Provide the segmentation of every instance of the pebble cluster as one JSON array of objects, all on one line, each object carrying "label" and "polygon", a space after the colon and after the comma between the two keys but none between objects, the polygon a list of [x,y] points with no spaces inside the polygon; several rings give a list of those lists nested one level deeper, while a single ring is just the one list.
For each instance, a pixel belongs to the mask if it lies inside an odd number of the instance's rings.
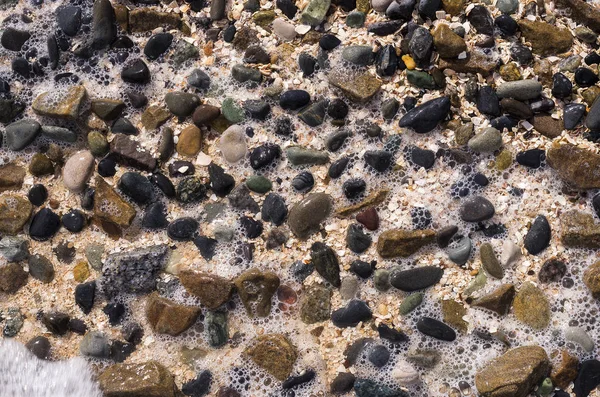
[{"label": "pebble cluster", "polygon": [[[106,397],[303,396],[355,395],[359,397],[451,396],[458,397],[593,396],[600,383],[599,338],[600,261],[600,4],[583,0],[225,0],[111,2],[110,0],[0,0],[0,386],[10,385],[8,396],[30,396],[47,378],[68,374],[64,382],[47,379],[51,395],[86,389]],[[44,366],[40,360],[61,361],[60,367]],[[7,338],[22,342],[30,354]]]}]

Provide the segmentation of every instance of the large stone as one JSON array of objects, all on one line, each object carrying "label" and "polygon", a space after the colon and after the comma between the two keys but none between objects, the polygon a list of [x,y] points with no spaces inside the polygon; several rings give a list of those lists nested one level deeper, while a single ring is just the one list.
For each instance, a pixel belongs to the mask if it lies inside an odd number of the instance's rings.
[{"label": "large stone", "polygon": [[294,235],[300,239],[305,239],[318,230],[321,223],[328,217],[332,207],[332,199],[328,194],[322,193],[314,193],[309,195],[304,199],[293,206],[289,213],[288,220],[288,224]]},{"label": "large stone", "polygon": [[246,271],[233,280],[241,300],[249,316],[265,317],[268,316],[271,310],[271,300],[280,284],[279,276],[272,272],[262,272],[255,268]]},{"label": "large stone", "polygon": [[179,335],[193,325],[200,313],[200,308],[188,306],[178,304],[168,299],[160,297],[157,293],[153,293],[148,298],[146,305],[146,314],[148,321],[156,333],[163,334],[167,334],[173,336]]},{"label": "large stone", "polygon": [[436,236],[436,232],[430,229],[424,230],[415,230],[394,229],[383,232],[379,237],[377,244],[377,250],[380,256],[384,258],[404,257],[408,257],[416,252],[421,248],[435,242]]},{"label": "large stone", "polygon": [[23,286],[27,283],[28,274],[19,263],[12,262],[0,266],[0,292],[11,294],[16,292]]},{"label": "large stone", "polygon": [[303,11],[301,17],[302,22],[309,25],[315,26],[320,24],[325,18],[331,4],[331,0],[311,0],[307,7]]},{"label": "large stone", "polygon": [[568,13],[570,13],[570,17],[574,20],[588,27],[597,33],[600,33],[600,9],[593,4],[591,4],[583,0],[557,0],[555,3],[558,7],[567,9]]},{"label": "large stone", "polygon": [[0,197],[0,232],[6,234],[14,235],[21,231],[29,219],[33,208],[32,204],[24,197],[14,194],[5,194]]},{"label": "large stone", "polygon": [[590,150],[576,146],[570,143],[562,143],[554,142],[551,147],[547,151],[547,161],[550,166],[556,170],[563,181],[574,188],[581,189],[593,189],[600,188],[600,173],[596,171],[600,168],[600,155]]},{"label": "large stone", "polygon": [[129,13],[129,27],[132,32],[149,32],[159,27],[163,27],[167,30],[178,29],[182,29],[182,21],[180,16],[173,12],[160,12],[150,8],[144,7],[139,7],[132,9]]},{"label": "large stone", "polygon": [[110,150],[117,155],[119,161],[126,165],[146,171],[151,171],[155,169],[157,165],[157,160],[153,157],[149,151],[140,146],[138,142],[122,134],[116,134],[110,144]]},{"label": "large stone", "polygon": [[446,24],[439,24],[432,34],[433,38],[433,42],[440,57],[445,58],[455,58],[461,53],[467,50],[466,42],[458,35]]},{"label": "large stone", "polygon": [[518,22],[521,33],[527,42],[531,43],[532,51],[538,54],[546,56],[558,54],[566,52],[570,50],[573,44],[573,38],[570,32],[567,28],[560,28],[555,24],[550,24],[545,22],[531,21],[527,19],[523,19]]},{"label": "large stone", "polygon": [[295,362],[298,356],[296,348],[287,337],[281,334],[267,334],[256,337],[253,341],[252,345],[244,350],[244,354],[248,357],[255,363],[277,379],[283,381],[289,377],[293,368]]},{"label": "large stone", "polygon": [[550,368],[550,361],[544,349],[538,346],[526,346],[514,348],[510,350],[503,355],[493,360],[483,369],[476,374],[475,383],[480,396],[485,397],[526,397],[529,393],[547,374]]},{"label": "large stone", "polygon": [[141,118],[141,122],[143,126],[146,130],[151,131],[156,129],[166,122],[172,115],[167,109],[161,106],[157,105],[151,105],[142,113]]},{"label": "large stone", "polygon": [[178,397],[179,393],[172,374],[161,364],[155,361],[148,361],[148,362],[132,364],[130,363],[114,364],[108,367],[102,372],[98,378],[99,386],[103,393],[104,397]]},{"label": "large stone", "polygon": [[441,309],[443,317],[443,321],[449,325],[463,332],[466,332],[468,328],[468,322],[462,318],[468,313],[465,307],[462,303],[449,299],[447,300],[441,300]]},{"label": "large stone", "polygon": [[32,109],[38,114],[44,116],[56,118],[61,118],[76,119],[79,114],[79,110],[86,97],[86,89],[81,85],[71,86],[66,92],[45,92],[38,95],[32,103]]},{"label": "large stone", "polygon": [[26,173],[25,169],[12,163],[10,163],[0,167],[0,192],[11,190],[16,190],[20,189],[23,183]]},{"label": "large stone", "polygon": [[551,312],[548,300],[542,291],[531,283],[526,281],[521,287],[514,299],[513,304],[513,308],[515,316],[518,320],[536,330],[540,330],[546,328],[550,322]]},{"label": "large stone", "polygon": [[101,287],[105,294],[109,298],[123,294],[144,294],[154,291],[156,287],[156,279],[166,264],[168,256],[168,247],[164,245],[158,245],[145,248],[139,248],[123,252],[115,253],[108,256],[102,268]]},{"label": "large stone", "polygon": [[576,210],[571,210],[562,214],[560,218],[561,224],[561,240],[564,245],[568,247],[584,248],[593,249],[600,248],[600,224],[597,223],[592,214],[590,214]]},{"label": "large stone", "polygon": [[561,350],[561,362],[557,365],[553,365],[552,371],[550,376],[552,381],[553,381],[554,385],[564,390],[568,387],[570,383],[574,381],[578,374],[579,361],[577,357],[572,355],[566,350]]},{"label": "large stone", "polygon": [[201,303],[209,309],[212,310],[216,309],[229,300],[233,292],[233,285],[228,279],[207,273],[197,273],[189,271],[184,271],[179,274],[180,280],[187,292],[199,298]]},{"label": "large stone", "polygon": [[330,84],[342,90],[344,94],[354,101],[359,102],[363,102],[368,100],[378,93],[382,83],[379,79],[366,72],[353,74],[348,74],[341,72],[332,72],[328,77]]},{"label": "large stone", "polygon": [[497,65],[497,61],[478,50],[469,50],[467,57],[464,59],[440,59],[438,66],[441,70],[450,69],[460,73],[479,73],[485,76],[490,75],[495,69]]},{"label": "large stone", "polygon": [[101,177],[97,175],[95,182],[96,189],[94,203],[94,215],[101,220],[114,224],[120,227],[129,227],[131,224],[136,214],[136,210],[130,203],[126,201]]}]

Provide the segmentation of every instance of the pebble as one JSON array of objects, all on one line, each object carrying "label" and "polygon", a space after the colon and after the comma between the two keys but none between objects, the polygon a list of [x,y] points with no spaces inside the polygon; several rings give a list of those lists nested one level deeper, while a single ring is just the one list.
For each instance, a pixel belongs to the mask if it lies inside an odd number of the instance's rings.
[{"label": "pebble", "polygon": [[150,82],[151,76],[150,72],[147,65],[141,59],[137,59],[131,63],[122,70],[121,75],[122,80],[128,83],[137,84],[146,84]]},{"label": "pebble", "polygon": [[468,142],[468,147],[475,152],[479,153],[494,152],[502,147],[502,134],[496,129],[492,127],[487,127],[482,131],[471,138]]},{"label": "pebble", "polygon": [[286,149],[286,155],[288,160],[293,166],[316,165],[326,164],[329,160],[329,155],[325,152],[313,149],[308,149],[298,146],[292,146]]},{"label": "pebble", "polygon": [[366,164],[370,166],[373,169],[378,172],[385,172],[391,167],[392,163],[392,153],[384,150],[369,150],[365,152],[363,157]]},{"label": "pebble", "polygon": [[233,125],[223,132],[219,140],[218,146],[225,159],[226,160],[231,163],[235,163],[241,160],[247,154],[247,149],[246,136],[242,127],[241,126]]},{"label": "pebble", "polygon": [[287,41],[293,40],[296,36],[295,26],[292,24],[286,21],[282,18],[276,18],[272,23],[274,33],[283,39]]},{"label": "pebble", "polygon": [[346,242],[349,249],[353,252],[358,253],[362,253],[366,251],[370,246],[372,242],[371,236],[365,233],[360,225],[356,224],[351,224],[348,228],[346,238]]},{"label": "pebble", "polygon": [[198,228],[199,224],[195,219],[188,217],[184,217],[173,220],[168,226],[167,229],[167,235],[172,239],[176,241],[187,241],[192,240]]},{"label": "pebble", "polygon": [[363,27],[366,19],[366,17],[365,13],[356,10],[351,12],[346,16],[346,24],[348,27],[355,28],[359,28]]},{"label": "pebble", "polygon": [[261,212],[262,218],[265,221],[270,222],[277,226],[281,225],[285,220],[288,214],[287,206],[283,197],[278,194],[274,193],[269,193],[264,200]]},{"label": "pebble", "polygon": [[135,172],[126,172],[120,178],[117,185],[120,191],[137,203],[140,204],[146,204],[154,200],[154,190],[152,185],[148,179],[139,173]]},{"label": "pebble", "polygon": [[76,36],[80,29],[82,22],[82,11],[80,7],[76,6],[65,5],[58,7],[56,11],[56,15],[57,23],[62,32],[69,36]]},{"label": "pebble", "polygon": [[521,251],[519,246],[515,244],[512,240],[506,239],[502,246],[502,251],[500,261],[503,267],[508,267],[518,260],[521,255]]},{"label": "pebble", "polygon": [[488,86],[484,86],[479,89],[477,96],[477,107],[479,111],[485,114],[493,116],[499,116],[501,112],[500,111],[500,102],[495,92],[492,87]]},{"label": "pebble", "polygon": [[374,54],[371,46],[362,46],[357,45],[353,46],[349,46],[344,48],[342,52],[342,58],[346,61],[355,65],[360,66],[367,66],[373,63],[374,59]]},{"label": "pebble", "polygon": [[599,80],[598,75],[588,68],[582,67],[576,69],[574,75],[574,79],[576,83],[579,87],[589,87],[595,85]]},{"label": "pebble", "polygon": [[205,90],[209,88],[211,83],[210,77],[207,73],[200,69],[197,68],[192,70],[192,71],[187,78],[187,81],[189,85],[200,90]]},{"label": "pebble", "polygon": [[32,218],[29,230],[29,234],[31,238],[37,241],[46,241],[55,235],[58,231],[61,225],[59,216],[50,209],[48,208],[43,208],[35,214]]},{"label": "pebble", "polygon": [[256,170],[261,169],[267,167],[273,163],[273,162],[281,157],[281,148],[276,144],[269,143],[258,146],[251,151],[250,158],[250,164],[252,168]]},{"label": "pebble", "polygon": [[290,90],[281,94],[279,101],[280,106],[284,109],[289,110],[296,110],[301,108],[307,105],[310,101],[310,95],[307,91],[301,90]]},{"label": "pebble", "polygon": [[29,255],[29,243],[27,240],[20,237],[8,236],[4,236],[0,242],[0,253],[7,261],[12,262],[17,262],[26,259]]},{"label": "pebble", "polygon": [[533,222],[524,239],[524,246],[531,255],[536,255],[549,246],[551,235],[551,230],[549,222],[544,215],[538,215]]},{"label": "pebble", "polygon": [[82,231],[86,223],[86,218],[84,214],[79,210],[75,209],[71,209],[66,213],[62,216],[61,221],[64,227],[71,232],[76,233]]},{"label": "pebble", "polygon": [[578,374],[575,380],[573,389],[576,396],[588,396],[600,383],[600,376],[597,375],[600,373],[600,361],[593,359],[582,361],[579,369]]},{"label": "pebble", "polygon": [[490,201],[485,198],[481,196],[473,196],[473,197],[466,199],[461,206],[460,211],[460,215],[462,220],[468,222],[479,222],[490,219],[494,216],[495,212],[494,205]]},{"label": "pebble", "polygon": [[403,299],[399,307],[399,313],[404,316],[408,315],[410,313],[423,303],[424,295],[422,292],[417,292],[409,295]]},{"label": "pebble", "polygon": [[107,337],[102,333],[98,331],[91,331],[86,334],[81,341],[79,348],[81,355],[99,358],[108,358],[110,354],[110,350],[109,341]]},{"label": "pebble", "polygon": [[430,287],[438,283],[443,274],[443,269],[433,266],[425,266],[407,270],[401,270],[397,268],[391,271],[390,282],[392,286],[405,292],[410,292]]},{"label": "pebble", "polygon": [[399,121],[399,126],[412,128],[416,133],[425,133],[429,132],[435,128],[439,122],[446,118],[450,111],[450,100],[446,97],[440,97],[426,102],[414,108],[406,113]]},{"label": "pebble", "polygon": [[336,288],[339,288],[341,284],[340,275],[340,267],[339,260],[335,252],[328,246],[321,242],[316,242],[312,244],[310,253],[311,257],[311,261],[314,266],[317,273]]},{"label": "pebble", "polygon": [[235,181],[233,177],[229,174],[225,173],[223,168],[211,162],[208,167],[208,170],[210,178],[210,187],[212,191],[220,197],[224,197],[231,192],[235,185]]},{"label": "pebble", "polygon": [[[342,186],[343,191],[345,196],[349,199],[356,199],[363,195],[366,189],[366,182],[361,179],[354,178],[345,181]],[[358,215],[357,218],[358,221]]]},{"label": "pebble", "polygon": [[37,121],[30,119],[22,119],[24,120],[17,121],[8,125],[5,130],[5,140],[6,144],[11,150],[18,151],[22,150],[34,141],[41,131],[41,126]]},{"label": "pebble", "polygon": [[307,6],[303,11],[301,15],[301,21],[305,24],[313,26],[316,26],[323,22],[329,9],[331,5],[331,0],[310,0]]},{"label": "pebble", "polygon": [[96,282],[94,281],[78,284],[75,289],[74,298],[77,305],[82,311],[85,314],[89,314],[93,307],[95,301],[96,289]]},{"label": "pebble", "polygon": [[564,332],[565,340],[572,342],[579,345],[587,352],[593,351],[595,344],[593,340],[589,335],[584,329],[580,327],[571,326],[566,328]]},{"label": "pebble", "polygon": [[472,243],[470,237],[464,236],[457,241],[450,245],[447,250],[448,258],[453,262],[459,265],[464,265],[468,260],[471,254],[472,247]]},{"label": "pebble", "polygon": [[417,323],[417,329],[422,333],[426,335],[442,341],[446,341],[451,342],[456,339],[456,333],[452,328],[440,321],[429,317],[421,317]]},{"label": "pebble", "polygon": [[313,187],[315,182],[312,174],[308,171],[302,171],[294,177],[291,184],[295,191],[299,193],[305,193],[310,191]]},{"label": "pebble", "polygon": [[252,175],[246,179],[245,183],[248,188],[255,193],[264,194],[268,192],[272,189],[272,182],[267,178],[261,175]]},{"label": "pebble", "polygon": [[540,167],[542,163],[545,159],[545,151],[540,149],[530,149],[525,151],[517,153],[516,160],[520,164],[527,167],[536,169]]},{"label": "pebble", "polygon": [[345,306],[332,312],[331,319],[334,325],[339,328],[357,327],[358,323],[370,320],[372,317],[372,313],[369,307],[363,300],[353,299]]},{"label": "pebble", "polygon": [[557,73],[553,75],[552,95],[558,98],[564,98],[568,97],[572,94],[573,86],[570,80],[562,73]]},{"label": "pebble", "polygon": [[158,33],[151,36],[146,43],[144,47],[144,53],[148,59],[152,60],[156,60],[168,50],[173,40],[173,35],[169,33]]},{"label": "pebble", "polygon": [[142,220],[142,226],[146,228],[153,229],[163,229],[167,227],[168,223],[166,216],[166,209],[165,205],[161,202],[156,202],[149,205],[144,213]]},{"label": "pebble", "polygon": [[406,360],[399,360],[395,365],[392,371],[391,376],[396,382],[402,386],[409,386],[419,381],[420,375],[418,371]]},{"label": "pebble", "polygon": [[488,9],[483,5],[478,4],[473,7],[468,14],[467,17],[470,23],[475,29],[478,33],[488,35],[493,35],[493,20],[490,13]]},{"label": "pebble", "polygon": [[38,358],[42,360],[47,360],[50,356],[50,352],[51,346],[49,341],[47,337],[41,336],[36,336],[28,341],[25,346],[26,346],[28,350],[32,353]]},{"label": "pebble", "polygon": [[586,110],[585,104],[570,103],[566,104],[563,110],[563,116],[564,128],[568,130],[575,129],[582,119],[585,114]]},{"label": "pebble", "polygon": [[499,98],[511,98],[523,101],[537,98],[541,93],[542,89],[542,85],[539,81],[528,79],[530,80],[522,80],[509,82],[505,82],[499,85],[496,92]]},{"label": "pebble", "polygon": [[492,246],[490,243],[485,243],[480,246],[480,257],[483,269],[491,276],[497,279],[502,279],[504,276],[504,270],[496,255]]},{"label": "pebble", "polygon": [[359,289],[359,284],[357,278],[347,277],[343,279],[342,278],[339,290],[340,291],[340,295],[343,299],[347,300],[351,299],[355,297]]},{"label": "pebble", "polygon": [[293,206],[289,213],[288,222],[290,229],[296,237],[303,239],[307,238],[318,230],[322,221],[326,219],[332,209],[333,204],[332,199],[328,194],[322,193],[311,193],[302,200]]},{"label": "pebble", "polygon": [[376,345],[371,348],[368,354],[368,359],[372,364],[378,368],[381,368],[386,365],[389,360],[390,356],[390,352],[385,346],[381,345]]},{"label": "pebble", "polygon": [[512,14],[519,10],[519,2],[516,0],[497,0],[496,3],[496,8],[497,8],[502,12],[506,14]]}]

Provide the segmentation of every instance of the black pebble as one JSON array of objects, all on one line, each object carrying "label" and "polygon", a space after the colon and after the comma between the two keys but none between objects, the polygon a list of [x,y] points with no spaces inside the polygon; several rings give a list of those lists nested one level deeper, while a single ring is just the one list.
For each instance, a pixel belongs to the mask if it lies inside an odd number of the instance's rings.
[{"label": "black pebble", "polygon": [[315,182],[312,174],[308,171],[302,171],[294,177],[291,184],[295,191],[301,193],[305,193],[310,191],[313,187]]},{"label": "black pebble", "polygon": [[176,196],[176,192],[175,188],[173,184],[164,174],[160,173],[155,173],[148,177],[148,180],[162,191],[166,197],[170,197],[171,198]]},{"label": "black pebble", "polygon": [[124,340],[134,345],[141,343],[144,332],[143,328],[138,324],[134,322],[129,322],[123,326],[121,330],[121,334]]},{"label": "black pebble", "polygon": [[145,94],[133,91],[127,91],[127,95],[130,101],[132,106],[137,109],[143,108],[148,103],[148,99]]},{"label": "black pebble", "polygon": [[138,135],[138,130],[129,119],[123,117],[116,119],[111,128],[111,133],[119,133],[127,135]]},{"label": "black pebble", "polygon": [[575,70],[574,78],[576,83],[581,87],[589,87],[595,85],[599,80],[598,76],[595,72],[588,68],[580,67]]},{"label": "black pebble", "polygon": [[577,377],[574,382],[574,390],[576,397],[587,397],[591,392],[594,389],[600,384],[600,361],[594,359],[590,360],[582,361]]},{"label": "black pebble", "polygon": [[184,395],[194,397],[200,397],[204,396],[208,394],[210,390],[212,382],[212,375],[210,371],[204,370],[194,379],[183,384],[181,390]]},{"label": "black pebble", "polygon": [[540,167],[546,156],[544,150],[540,149],[531,149],[517,153],[516,157],[516,161],[520,164],[527,167],[536,169]]},{"label": "black pebble", "polygon": [[196,246],[204,259],[209,260],[214,256],[218,242],[217,240],[209,237],[203,236],[197,236],[193,241]]},{"label": "black pebble", "polygon": [[311,55],[303,52],[299,55],[298,60],[298,64],[300,69],[303,73],[304,77],[310,76],[314,73],[316,64],[318,60]]},{"label": "black pebble", "polygon": [[278,116],[274,121],[274,130],[275,134],[284,136],[288,136],[292,135],[295,130],[295,128],[290,118],[286,116]]},{"label": "black pebble", "polygon": [[48,192],[44,185],[40,184],[36,184],[28,191],[28,198],[31,203],[36,206],[41,206],[45,202],[48,197]]},{"label": "black pebble", "polygon": [[345,156],[333,162],[330,166],[328,170],[328,176],[332,179],[336,179],[340,177],[343,173],[347,166],[350,160],[351,159]]},{"label": "black pebble", "polygon": [[518,25],[516,21],[510,16],[506,14],[502,14],[495,19],[495,25],[503,34],[507,36],[511,36],[516,33],[518,29]]},{"label": "black pebble", "polygon": [[328,105],[327,111],[328,115],[334,119],[340,120],[345,118],[347,116],[349,109],[348,105],[340,98],[335,98],[329,102],[329,107]]},{"label": "black pebble", "polygon": [[393,343],[397,343],[408,342],[409,339],[407,335],[403,332],[390,327],[386,323],[381,323],[377,328],[380,338],[385,339]]},{"label": "black pebble", "polygon": [[86,219],[84,213],[76,209],[72,209],[62,216],[62,223],[65,228],[73,233],[77,233],[81,231],[85,227]]},{"label": "black pebble", "polygon": [[354,178],[347,180],[343,183],[342,188],[345,196],[349,199],[355,199],[363,195],[366,189],[366,183],[363,179],[357,178]]},{"label": "black pebble", "polygon": [[369,150],[364,153],[364,162],[375,170],[379,172],[384,172],[389,169],[392,164],[392,154],[386,151],[380,150]]},{"label": "black pebble", "polygon": [[417,323],[417,328],[421,333],[439,340],[452,342],[456,339],[456,334],[454,330],[450,327],[444,323],[438,320],[432,318],[426,317],[422,317]]},{"label": "black pebble", "polygon": [[422,149],[418,147],[414,146],[408,146],[407,148],[409,156],[409,160],[413,163],[419,167],[422,167],[426,169],[430,169],[434,165],[435,161],[435,154],[433,151],[426,149]]},{"label": "black pebble", "polygon": [[556,258],[551,258],[545,262],[540,269],[538,276],[539,282],[547,284],[553,282],[560,282],[565,275],[567,271],[567,267],[565,263],[561,260]]},{"label": "black pebble", "polygon": [[307,105],[310,101],[310,95],[307,91],[301,90],[289,90],[281,94],[279,101],[280,106],[284,109],[289,110],[296,110],[301,108]]},{"label": "black pebble", "polygon": [[125,305],[117,302],[118,303],[109,303],[103,308],[103,312],[108,316],[110,325],[114,326],[118,324],[122,319],[125,312]]},{"label": "black pebble", "polygon": [[26,31],[20,30],[10,27],[9,27],[4,30],[0,39],[1,45],[5,48],[12,51],[20,51],[24,43],[31,37],[30,33]]},{"label": "black pebble", "polygon": [[352,252],[357,253],[361,253],[366,251],[370,246],[372,242],[372,239],[370,235],[365,233],[362,225],[358,224],[350,224],[347,231],[346,242],[348,247]]},{"label": "black pebble", "polygon": [[321,37],[319,41],[319,45],[323,50],[328,51],[332,50],[341,44],[341,40],[340,40],[335,36],[331,34],[326,34]]},{"label": "black pebble", "polygon": [[76,286],[75,291],[75,301],[77,305],[82,310],[84,314],[89,314],[93,307],[95,299],[96,287],[96,281],[89,281],[91,282],[82,283]]},{"label": "black pebble", "polygon": [[274,144],[267,143],[257,147],[253,149],[250,155],[250,163],[252,168],[256,170],[260,169],[269,165],[275,160],[281,158],[281,150],[278,145]]},{"label": "black pebble", "polygon": [[234,24],[229,24],[223,31],[223,40],[228,43],[232,42],[234,39],[236,33],[236,29]]},{"label": "black pebble", "polygon": [[46,241],[56,234],[60,228],[61,223],[58,215],[48,208],[43,208],[33,216],[29,229],[29,233],[31,238],[37,241]]},{"label": "black pebble", "polygon": [[292,20],[296,14],[298,10],[293,0],[277,0],[276,5],[288,19]]},{"label": "black pebble", "polygon": [[498,98],[494,90],[491,86],[484,86],[479,89],[477,97],[477,107],[480,112],[492,116],[500,116],[500,103]]},{"label": "black pebble", "polygon": [[120,363],[126,360],[129,355],[135,351],[135,345],[117,340],[112,340],[110,347],[110,358],[116,362]]},{"label": "black pebble", "polygon": [[372,348],[368,354],[368,360],[374,365],[378,368],[382,367],[389,361],[390,355],[389,350],[385,346],[381,345],[377,345]]},{"label": "black pebble", "polygon": [[263,223],[260,221],[247,216],[242,216],[240,220],[241,227],[244,231],[246,238],[253,239],[258,237],[262,234],[263,230]]},{"label": "black pebble", "polygon": [[533,59],[533,55],[531,50],[527,47],[523,45],[519,44],[515,44],[510,48],[510,52],[511,58],[519,63],[519,64],[524,65],[531,63]]},{"label": "black pebble", "polygon": [[231,192],[235,185],[235,181],[233,177],[229,174],[225,173],[223,168],[211,162],[208,167],[208,170],[210,178],[210,187],[213,192],[218,196],[223,197]]},{"label": "black pebble", "polygon": [[366,302],[361,300],[353,299],[346,306],[336,310],[331,315],[331,319],[334,325],[339,328],[355,327],[360,322],[370,320],[372,317],[372,313]]},{"label": "black pebble", "polygon": [[570,96],[572,92],[573,86],[570,80],[562,73],[557,73],[553,75],[552,95],[558,98],[564,98]]},{"label": "black pebble", "polygon": [[527,234],[524,239],[524,246],[530,254],[535,255],[541,252],[549,245],[551,237],[551,229],[549,223],[544,215],[538,215],[532,224]]},{"label": "black pebble", "polygon": [[42,322],[51,333],[55,335],[65,335],[69,330],[69,326],[70,318],[68,314],[57,312],[53,312],[49,313],[44,313],[42,317]]},{"label": "black pebble", "polygon": [[121,77],[125,82],[137,84],[147,84],[150,80],[151,76],[148,68],[142,59],[137,59],[123,69],[121,73]]},{"label": "black pebble", "polygon": [[166,217],[166,207],[162,202],[158,201],[151,204],[146,208],[142,220],[142,226],[146,228],[153,229],[162,229],[168,227],[168,221]]},{"label": "black pebble", "polygon": [[284,198],[278,194],[274,193],[269,193],[265,199],[262,208],[261,214],[264,221],[273,223],[274,225],[278,226],[282,224],[287,216],[288,210]]},{"label": "black pebble", "polygon": [[200,69],[194,69],[187,78],[188,84],[198,89],[204,90],[209,88],[211,81],[210,76]]},{"label": "black pebble", "polygon": [[11,66],[12,70],[16,73],[22,76],[27,78],[30,77],[31,73],[31,66],[27,60],[26,59],[21,57],[17,57],[12,61]]},{"label": "black pebble", "polygon": [[74,6],[59,6],[56,11],[56,15],[57,23],[59,27],[66,35],[71,36],[75,36],[78,32],[81,26],[82,21],[81,19],[82,11],[80,7]]},{"label": "black pebble", "polygon": [[599,54],[596,52],[592,52],[585,57],[584,60],[587,65],[600,64],[600,54]]},{"label": "black pebble", "polygon": [[109,156],[104,158],[98,163],[98,172],[101,176],[106,177],[111,177],[115,175],[116,173],[116,167],[117,163],[116,162],[112,157]]},{"label": "black pebble", "polygon": [[351,391],[357,378],[352,373],[346,372],[339,372],[331,384],[330,389],[333,394],[343,394]]},{"label": "black pebble", "polygon": [[309,382],[313,380],[316,376],[315,371],[311,370],[307,370],[299,375],[295,376],[291,376],[285,380],[282,384],[282,389],[291,389],[295,387]]},{"label": "black pebble", "polygon": [[41,336],[37,336],[28,341],[26,345],[25,344],[26,348],[38,358],[44,360],[48,359],[50,355],[50,350],[51,346],[49,341],[47,337]]},{"label": "black pebble", "polygon": [[352,272],[361,278],[366,279],[370,277],[373,273],[374,269],[372,264],[368,262],[357,259],[351,263],[350,267],[350,271]]},{"label": "black pebble", "polygon": [[136,172],[126,172],[121,177],[117,185],[120,191],[137,203],[140,204],[145,204],[154,200],[154,190],[149,180],[142,175]]},{"label": "black pebble", "polygon": [[177,241],[187,241],[192,239],[197,230],[199,225],[197,221],[190,217],[184,217],[175,220],[168,225],[167,229],[167,233],[170,238]]}]

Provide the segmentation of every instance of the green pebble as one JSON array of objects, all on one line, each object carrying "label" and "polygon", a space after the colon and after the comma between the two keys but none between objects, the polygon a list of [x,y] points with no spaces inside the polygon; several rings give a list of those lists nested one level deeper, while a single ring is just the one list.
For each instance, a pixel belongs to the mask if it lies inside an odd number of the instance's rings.
[{"label": "green pebble", "polygon": [[224,117],[230,122],[235,124],[240,123],[245,120],[245,112],[242,107],[237,104],[233,98],[225,98],[222,103],[221,107],[221,111]]},{"label": "green pebble", "polygon": [[463,292],[463,296],[467,297],[471,295],[475,292],[484,287],[487,281],[487,277],[484,272],[480,272],[473,280],[465,289]]},{"label": "green pebble", "polygon": [[252,191],[256,193],[263,194],[269,192],[272,188],[272,182],[267,178],[261,175],[252,175],[246,179],[246,184],[248,188]]},{"label": "green pebble", "polygon": [[554,388],[552,381],[549,377],[544,379],[542,383],[539,387],[537,391],[537,394],[542,397],[546,397],[550,395],[553,392]]},{"label": "green pebble", "polygon": [[94,156],[103,156],[107,153],[109,149],[109,145],[107,140],[105,136],[101,133],[97,131],[93,131],[88,134],[88,143],[90,151]]},{"label": "green pebble", "polygon": [[401,315],[407,315],[415,309],[421,304],[423,300],[424,294],[420,292],[418,292],[410,295],[403,300],[400,306],[399,310]]},{"label": "green pebble", "polygon": [[210,311],[206,313],[205,322],[205,327],[207,331],[209,345],[212,347],[220,347],[224,345],[227,341],[229,336],[228,329],[228,319],[227,312],[220,312],[222,311],[214,312]]},{"label": "green pebble", "polygon": [[387,269],[377,269],[374,273],[373,283],[375,288],[380,292],[384,292],[390,289],[391,285],[389,281],[390,273]]},{"label": "green pebble", "polygon": [[414,70],[407,70],[406,73],[408,81],[412,84],[420,88],[427,89],[432,89],[437,88],[433,77],[429,74],[427,72]]},{"label": "green pebble", "polygon": [[366,17],[365,13],[364,13],[360,11],[352,11],[347,15],[346,20],[346,25],[349,27],[356,28],[360,28],[364,26],[365,21]]}]

